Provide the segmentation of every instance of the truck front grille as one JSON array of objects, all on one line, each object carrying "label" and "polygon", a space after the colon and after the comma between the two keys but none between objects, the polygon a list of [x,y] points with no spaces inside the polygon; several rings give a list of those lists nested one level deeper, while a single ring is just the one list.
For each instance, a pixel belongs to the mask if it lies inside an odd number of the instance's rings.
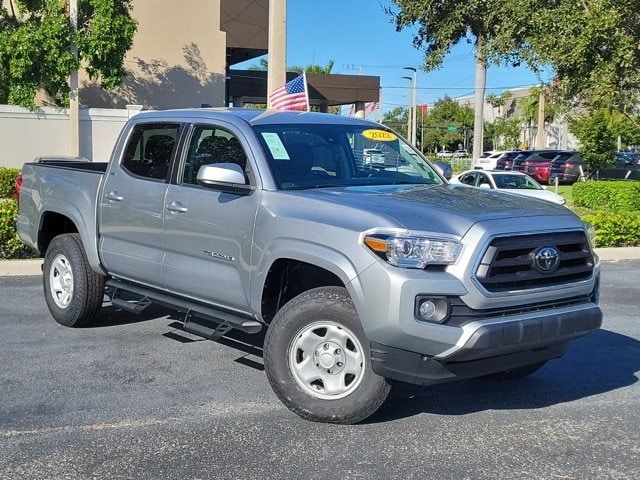
[{"label": "truck front grille", "polygon": [[[477,279],[488,292],[503,292],[552,286],[588,280],[593,275],[594,261],[585,233],[581,231],[570,232],[500,237],[493,240],[484,255],[476,274]],[[554,268],[547,270],[541,268],[541,262],[536,262],[536,255],[546,247],[551,247],[551,252],[558,251],[559,260]]]}]

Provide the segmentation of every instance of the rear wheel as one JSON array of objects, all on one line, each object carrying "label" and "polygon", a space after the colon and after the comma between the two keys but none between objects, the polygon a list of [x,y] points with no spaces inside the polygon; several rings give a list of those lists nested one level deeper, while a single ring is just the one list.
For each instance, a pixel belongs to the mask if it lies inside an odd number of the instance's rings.
[{"label": "rear wheel", "polygon": [[368,341],[347,290],[339,287],[322,287],[305,292],[291,300],[277,313],[266,334],[264,348],[265,369],[272,388],[281,401],[290,409],[303,418],[314,421],[349,424],[360,422],[372,414],[382,405],[390,390],[390,386],[386,379],[374,373],[371,367]]},{"label": "rear wheel", "polygon": [[46,300],[50,313],[58,323],[71,327],[80,327],[90,322],[98,312],[102,304],[104,292],[104,277],[94,272],[89,265],[84,248],[78,234],[64,234],[53,239],[48,248],[44,258],[43,279]]},{"label": "rear wheel", "polygon": [[517,379],[525,377],[534,373],[543,367],[548,361],[543,361],[536,363],[508,370],[491,375],[490,377],[502,380],[508,380]]}]

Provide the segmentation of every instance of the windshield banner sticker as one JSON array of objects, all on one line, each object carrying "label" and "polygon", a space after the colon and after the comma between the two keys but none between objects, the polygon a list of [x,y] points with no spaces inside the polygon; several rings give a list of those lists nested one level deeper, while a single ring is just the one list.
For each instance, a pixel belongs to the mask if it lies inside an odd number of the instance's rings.
[{"label": "windshield banner sticker", "polygon": [[288,153],[280,138],[278,134],[273,132],[263,132],[261,133],[275,161],[276,160],[290,160]]},{"label": "windshield banner sticker", "polygon": [[388,142],[396,141],[398,138],[394,133],[383,130],[375,129],[367,129],[362,132],[362,136],[368,139],[373,140],[379,141]]}]

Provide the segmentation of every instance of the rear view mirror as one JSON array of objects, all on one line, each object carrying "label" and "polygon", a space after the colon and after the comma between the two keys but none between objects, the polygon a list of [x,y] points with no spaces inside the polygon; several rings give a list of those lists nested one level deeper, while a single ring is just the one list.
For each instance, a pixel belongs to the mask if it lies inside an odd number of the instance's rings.
[{"label": "rear view mirror", "polygon": [[226,191],[232,191],[237,193],[250,192],[253,188],[246,184],[245,175],[242,169],[239,165],[232,163],[219,163],[215,164],[203,165],[199,170],[197,176],[198,184],[205,187]]}]

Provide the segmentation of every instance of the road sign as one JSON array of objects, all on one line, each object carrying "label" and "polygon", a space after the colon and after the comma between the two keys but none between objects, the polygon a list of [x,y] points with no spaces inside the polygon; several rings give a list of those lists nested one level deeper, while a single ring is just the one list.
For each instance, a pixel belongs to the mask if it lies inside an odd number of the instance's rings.
[{"label": "road sign", "polygon": [[452,125],[448,125],[447,130],[447,131],[452,132],[456,132],[458,131],[458,127],[456,125],[450,124]]}]

